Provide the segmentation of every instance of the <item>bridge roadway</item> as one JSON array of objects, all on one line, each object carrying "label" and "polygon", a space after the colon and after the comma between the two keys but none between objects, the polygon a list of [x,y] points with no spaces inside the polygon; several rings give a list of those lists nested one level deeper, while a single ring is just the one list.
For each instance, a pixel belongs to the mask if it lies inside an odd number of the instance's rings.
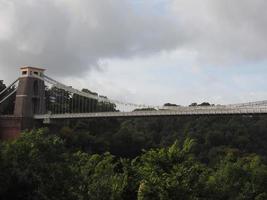
[{"label": "bridge roadway", "polygon": [[239,107],[217,106],[203,106],[201,107],[182,107],[170,110],[166,110],[144,111],[121,112],[104,112],[82,113],[73,113],[53,114],[49,114],[35,115],[34,118],[38,120],[61,119],[68,119],[89,118],[105,118],[128,117],[141,117],[164,116],[182,116],[205,115],[242,115],[263,114],[267,114],[267,106],[253,106]]}]

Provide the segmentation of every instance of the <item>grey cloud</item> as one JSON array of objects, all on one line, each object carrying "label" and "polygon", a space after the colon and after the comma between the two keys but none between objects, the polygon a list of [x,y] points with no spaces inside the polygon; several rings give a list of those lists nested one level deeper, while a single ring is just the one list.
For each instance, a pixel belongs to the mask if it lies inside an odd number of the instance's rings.
[{"label": "grey cloud", "polygon": [[0,73],[14,72],[19,65],[29,65],[46,67],[52,73],[58,76],[74,75],[79,76],[88,70],[99,67],[98,63],[101,59],[114,58],[128,59],[135,56],[146,56],[160,51],[180,49],[192,51],[197,53],[200,64],[211,64],[220,65],[233,64],[251,61],[261,61],[266,59],[267,44],[265,38],[267,34],[267,0],[204,0],[200,1],[192,0],[159,0],[155,1],[107,0],[103,1],[97,0],[15,0],[0,0],[0,14],[9,9],[10,24],[9,22],[10,33],[5,37],[0,38]]},{"label": "grey cloud", "polygon": [[266,38],[267,30],[267,11],[267,2],[263,0],[210,0],[195,1],[193,0],[172,0],[175,15],[178,17],[183,25],[183,30],[192,37],[187,41],[185,49],[187,48],[198,52],[199,60],[205,63],[218,65],[222,66],[248,62],[266,61],[267,42]]},{"label": "grey cloud", "polygon": [[97,68],[99,60],[107,58],[126,58],[134,56],[142,56],[163,50],[174,49],[178,42],[183,40],[176,30],[174,22],[169,16],[160,16],[148,7],[140,11],[136,10],[130,1],[121,0],[113,1],[109,0],[105,1],[93,0],[88,1],[82,0],[69,1],[55,0],[28,0],[24,1],[18,0],[12,0],[7,4],[5,0],[0,0],[0,12],[9,6],[13,12],[13,21],[10,25],[12,33],[8,39],[0,40],[0,67],[2,71],[15,69],[21,65],[45,66],[52,73],[59,75],[81,75],[83,72],[92,68]]}]

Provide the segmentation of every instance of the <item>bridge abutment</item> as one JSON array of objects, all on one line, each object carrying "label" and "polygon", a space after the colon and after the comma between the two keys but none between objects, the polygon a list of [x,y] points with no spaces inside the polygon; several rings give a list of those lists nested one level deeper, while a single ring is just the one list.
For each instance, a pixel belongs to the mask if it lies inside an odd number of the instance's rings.
[{"label": "bridge abutment", "polygon": [[13,139],[17,138],[20,134],[22,130],[30,129],[34,126],[34,122],[32,119],[32,118],[21,117],[13,116],[1,116],[0,119],[0,139],[3,140]]}]

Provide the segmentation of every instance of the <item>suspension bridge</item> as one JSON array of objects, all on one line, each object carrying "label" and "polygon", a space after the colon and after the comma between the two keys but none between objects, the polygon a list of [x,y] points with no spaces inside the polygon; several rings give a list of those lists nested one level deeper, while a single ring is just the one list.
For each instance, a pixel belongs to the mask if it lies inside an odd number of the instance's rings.
[{"label": "suspension bridge", "polygon": [[44,123],[50,123],[51,120],[60,119],[99,118],[132,117],[174,116],[209,115],[240,115],[267,114],[267,101],[261,101],[237,104],[210,106],[168,106],[146,105],[137,104],[111,99],[105,96],[98,94],[87,89],[79,90],[61,83],[46,75],[44,69],[26,66],[21,68],[21,74],[19,78],[0,91],[0,131],[4,132],[8,135],[15,135],[20,131],[26,128],[33,128],[35,121],[41,121]]}]

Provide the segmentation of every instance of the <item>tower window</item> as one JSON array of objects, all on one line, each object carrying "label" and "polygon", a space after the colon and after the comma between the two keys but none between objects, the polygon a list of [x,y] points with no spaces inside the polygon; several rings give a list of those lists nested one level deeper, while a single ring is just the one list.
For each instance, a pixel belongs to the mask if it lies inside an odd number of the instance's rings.
[{"label": "tower window", "polygon": [[27,75],[27,71],[22,71],[22,75]]},{"label": "tower window", "polygon": [[39,75],[38,72],[34,71],[35,76],[36,75]]}]

